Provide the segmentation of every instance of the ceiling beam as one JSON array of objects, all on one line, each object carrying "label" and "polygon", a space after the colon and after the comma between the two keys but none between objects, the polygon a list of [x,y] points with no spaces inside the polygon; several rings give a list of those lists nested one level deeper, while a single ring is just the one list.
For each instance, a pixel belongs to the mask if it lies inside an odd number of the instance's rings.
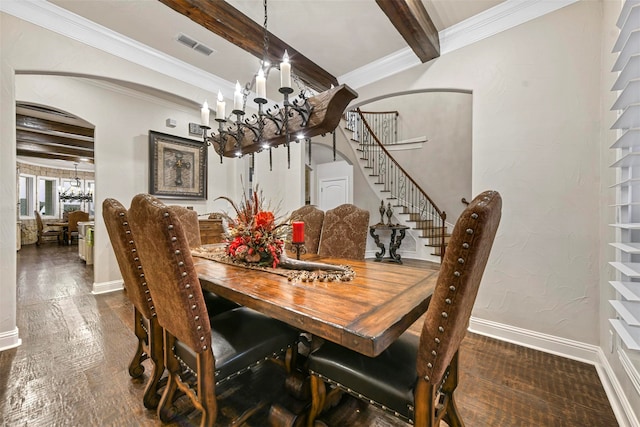
[{"label": "ceiling beam", "polygon": [[24,152],[28,152],[34,155],[41,154],[56,154],[73,156],[81,158],[93,159],[94,156],[93,151],[84,150],[71,147],[65,147],[45,145],[41,144],[17,141],[16,146],[17,150]]},{"label": "ceiling beam", "polygon": [[[223,0],[159,0],[164,4],[214,33],[262,60],[264,55],[264,31],[263,27]],[[337,78],[306,57],[294,48],[286,43],[268,31],[269,42],[267,58],[272,64],[278,64],[282,59],[285,50],[287,50],[295,74],[309,86],[322,93],[333,85],[338,86]]]},{"label": "ceiling beam", "polygon": [[440,56],[440,46],[438,32],[433,23],[421,0],[376,0],[376,2],[421,61],[422,64]]},{"label": "ceiling beam", "polygon": [[53,131],[55,132],[76,135],[80,135],[84,137],[93,138],[94,136],[94,129],[80,126],[63,123],[20,114],[16,114],[16,128],[22,128],[36,131],[49,132]]},{"label": "ceiling beam", "polygon": [[87,152],[92,154],[94,149],[94,142],[77,139],[69,137],[48,134],[46,133],[34,132],[22,129],[16,129],[16,141],[19,142],[31,143],[43,145],[48,145],[54,147],[75,147],[79,149],[83,149]]},{"label": "ceiling beam", "polygon": [[[43,158],[57,160],[62,160],[71,162],[75,163],[79,163],[82,161],[80,157],[68,155],[59,154],[43,153],[34,153],[34,152],[17,149],[15,153],[19,156],[30,157]],[[94,163],[94,159],[89,159],[88,163]]]}]

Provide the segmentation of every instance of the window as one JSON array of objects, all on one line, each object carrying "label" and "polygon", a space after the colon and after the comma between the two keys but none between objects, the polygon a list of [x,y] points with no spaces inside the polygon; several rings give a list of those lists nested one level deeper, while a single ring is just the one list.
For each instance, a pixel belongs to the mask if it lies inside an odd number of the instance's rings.
[{"label": "window", "polygon": [[88,212],[90,217],[94,217],[95,213],[95,205],[93,200],[93,196],[95,192],[95,182],[92,180],[85,180],[85,195],[91,194],[90,195],[92,196],[90,200],[86,202],[86,206],[87,208],[88,209],[84,210]]},{"label": "window", "polygon": [[58,199],[57,188],[58,178],[38,177],[37,197],[38,203],[38,210],[43,217],[53,217],[57,216],[57,203]]},{"label": "window", "polygon": [[34,217],[33,213],[35,209],[35,175],[19,174],[19,209],[21,218],[32,218]]}]

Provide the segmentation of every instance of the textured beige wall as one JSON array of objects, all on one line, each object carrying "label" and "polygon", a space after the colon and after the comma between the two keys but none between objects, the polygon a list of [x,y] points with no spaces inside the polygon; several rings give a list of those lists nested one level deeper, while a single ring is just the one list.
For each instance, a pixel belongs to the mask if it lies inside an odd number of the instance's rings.
[{"label": "textured beige wall", "polygon": [[454,88],[470,90],[473,94],[472,117],[472,191],[474,195],[489,188],[500,191],[504,200],[502,221],[473,313],[476,318],[598,346],[599,272],[601,267],[598,257],[599,158],[601,41],[602,11],[600,2],[587,1],[574,4],[443,56],[430,62],[358,90],[361,102],[389,93],[426,88]]}]

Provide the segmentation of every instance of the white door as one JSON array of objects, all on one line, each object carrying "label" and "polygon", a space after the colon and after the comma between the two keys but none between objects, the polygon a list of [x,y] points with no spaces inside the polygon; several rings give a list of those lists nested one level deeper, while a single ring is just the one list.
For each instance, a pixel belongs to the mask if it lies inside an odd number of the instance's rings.
[{"label": "white door", "polygon": [[323,212],[349,202],[348,195],[348,177],[341,177],[339,178],[323,179],[319,180],[319,188],[320,192],[319,201],[319,207]]}]

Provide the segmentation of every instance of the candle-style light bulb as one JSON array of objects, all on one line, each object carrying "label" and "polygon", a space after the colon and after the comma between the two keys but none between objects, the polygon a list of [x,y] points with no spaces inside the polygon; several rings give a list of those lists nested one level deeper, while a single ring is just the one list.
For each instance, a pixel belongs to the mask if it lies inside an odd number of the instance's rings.
[{"label": "candle-style light bulb", "polygon": [[219,90],[217,101],[216,112],[216,119],[224,119],[225,117],[225,112],[226,106],[221,91]]},{"label": "candle-style light bulb", "polygon": [[242,88],[238,80],[235,87],[234,98],[234,110],[237,111],[242,111],[243,109],[243,99]]},{"label": "candle-style light bulb", "polygon": [[260,98],[266,99],[266,79],[263,71],[261,67],[258,73],[257,77],[256,78],[256,89],[257,97]]},{"label": "candle-style light bulb", "polygon": [[204,126],[209,126],[209,117],[210,113],[208,104],[206,100],[205,100],[202,106],[201,111],[201,124]]},{"label": "candle-style light bulb", "polygon": [[283,56],[283,61],[281,62],[280,66],[281,88],[291,88],[291,65],[289,61],[289,57],[286,49]]}]

